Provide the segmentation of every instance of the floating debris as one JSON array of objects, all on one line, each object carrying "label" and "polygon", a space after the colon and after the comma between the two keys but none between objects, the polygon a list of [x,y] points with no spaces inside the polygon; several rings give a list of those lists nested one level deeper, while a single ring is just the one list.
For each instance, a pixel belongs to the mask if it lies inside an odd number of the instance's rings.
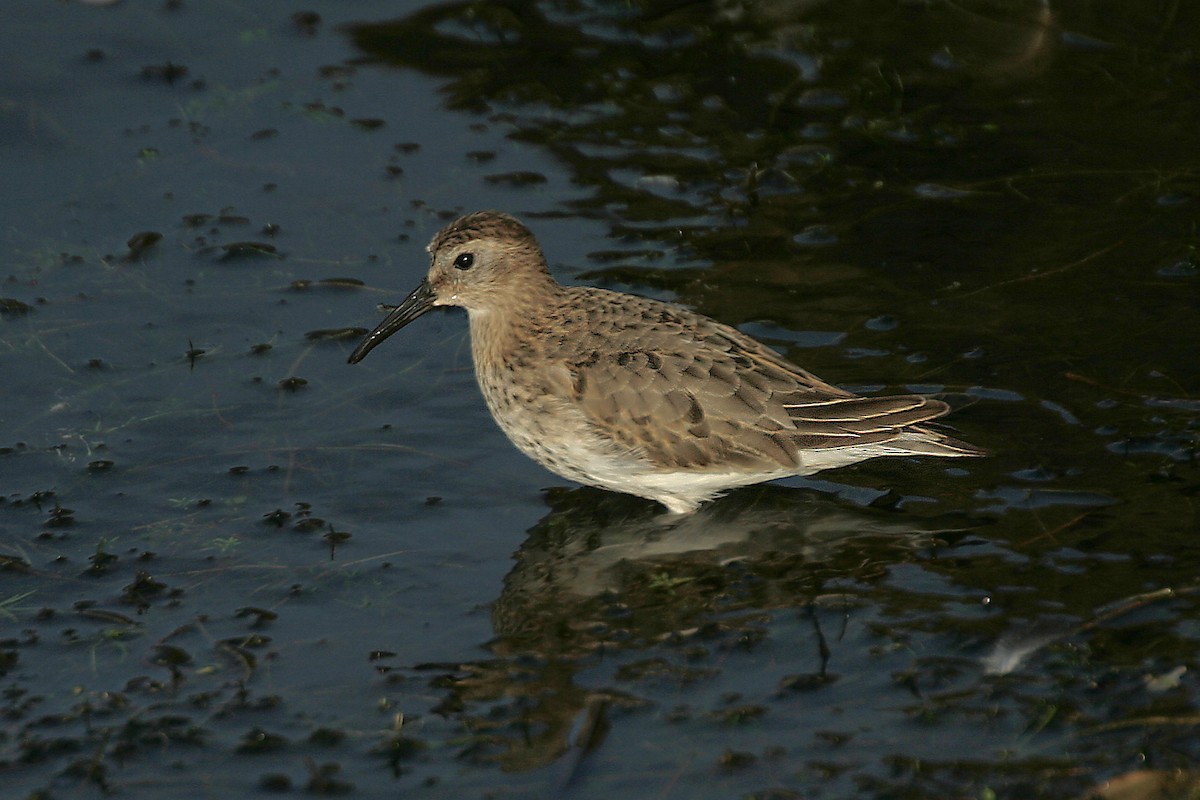
[{"label": "floating debris", "polygon": [[0,298],[0,314],[19,315],[24,315],[34,310],[32,306],[18,300],[10,298]]},{"label": "floating debris", "polygon": [[183,667],[192,662],[192,654],[183,648],[177,648],[172,644],[156,644],[154,654],[150,656],[150,662],[157,667]]},{"label": "floating debris", "polygon": [[332,524],[329,524],[329,530],[321,537],[330,546],[330,560],[334,559],[337,547],[352,538],[352,533],[345,531],[339,531],[334,528]]},{"label": "floating debris", "polygon": [[326,527],[325,520],[315,517],[302,517],[296,521],[293,527],[294,531],[300,533],[308,533],[320,530]]},{"label": "floating debris", "polygon": [[302,107],[304,111],[313,116],[321,116],[328,115],[337,118],[342,118],[345,114],[344,110],[338,107],[332,106],[327,106],[321,102],[306,103]]},{"label": "floating debris", "polygon": [[82,607],[77,609],[79,616],[89,620],[135,627],[139,625],[137,621],[126,615],[116,612],[96,608]]},{"label": "floating debris", "polygon": [[291,20],[293,24],[301,34],[314,37],[317,33],[322,21],[321,16],[315,12],[309,11],[301,11],[293,14]]},{"label": "floating debris", "polygon": [[121,594],[123,600],[142,609],[148,607],[150,599],[166,592],[169,588],[167,584],[155,579],[147,572],[143,570],[136,570],[133,582],[123,587]]},{"label": "floating debris", "polygon": [[43,527],[65,527],[75,524],[74,513],[72,509],[61,507],[56,504],[49,512],[49,519],[43,523]]},{"label": "floating debris", "polygon": [[290,377],[282,380],[278,383],[279,388],[288,391],[295,392],[308,385],[308,381],[302,378],[296,377]]},{"label": "floating debris", "polygon": [[244,736],[242,742],[237,748],[237,753],[248,754],[255,754],[280,750],[287,746],[286,738],[276,734],[272,734],[258,728],[254,728]]},{"label": "floating debris", "polygon": [[290,289],[296,291],[303,291],[315,287],[341,289],[355,289],[364,287],[365,283],[359,279],[339,277],[316,280],[306,279],[299,279],[292,281],[289,285]]},{"label": "floating debris", "polygon": [[368,329],[360,327],[345,327],[347,328],[325,329],[321,329],[310,331],[305,333],[305,338],[311,341],[338,341],[362,338],[361,337],[367,335]]},{"label": "floating debris", "polygon": [[255,633],[234,637],[222,640],[221,643],[231,646],[241,648],[259,648],[267,646],[271,641],[270,637]]},{"label": "floating debris", "polygon": [[245,669],[247,679],[252,675],[257,665],[257,657],[252,653],[227,641],[221,641],[216,643],[216,648],[221,652],[229,656],[236,661]]},{"label": "floating debris", "polygon": [[153,246],[163,238],[162,234],[154,231],[144,231],[134,235],[126,242],[129,252],[125,257],[125,261],[135,261],[139,259]]},{"label": "floating debris", "polygon": [[32,569],[30,563],[21,557],[12,555],[0,554],[0,571],[28,572]]},{"label": "floating debris", "polygon": [[190,339],[188,343],[189,347],[187,351],[185,351],[185,356],[189,361],[191,366],[194,367],[196,360],[206,354],[207,351],[203,349],[195,347]]},{"label": "floating debris", "polygon": [[485,176],[484,180],[490,184],[498,185],[502,184],[517,187],[529,186],[547,183],[547,178],[540,173],[529,171],[514,171],[514,172],[494,174]]},{"label": "floating debris", "polygon": [[182,222],[186,227],[195,228],[204,226],[213,219],[213,215],[204,213],[198,213],[182,216]]},{"label": "floating debris", "polygon": [[949,200],[960,199],[974,195],[975,191],[934,183],[922,183],[913,188],[914,193],[920,198],[935,200]]},{"label": "floating debris", "polygon": [[103,544],[97,546],[97,551],[88,558],[90,565],[85,574],[93,576],[97,576],[105,574],[118,560],[118,556],[103,550]]},{"label": "floating debris", "polygon": [[820,247],[838,243],[838,237],[835,231],[829,226],[821,224],[809,225],[791,238],[796,245]]},{"label": "floating debris", "polygon": [[234,260],[244,258],[252,258],[265,257],[282,258],[275,246],[267,243],[250,241],[242,241],[221,245],[221,249],[225,251],[222,260]]},{"label": "floating debris", "polygon": [[188,67],[168,61],[160,65],[151,65],[143,66],[140,74],[143,79],[150,80],[160,80],[172,85],[187,75],[189,71]]},{"label": "floating debris", "polygon": [[241,607],[235,611],[235,617],[242,618],[250,616],[255,617],[251,624],[254,627],[259,627],[273,621],[278,620],[278,614],[271,610],[258,607]]}]

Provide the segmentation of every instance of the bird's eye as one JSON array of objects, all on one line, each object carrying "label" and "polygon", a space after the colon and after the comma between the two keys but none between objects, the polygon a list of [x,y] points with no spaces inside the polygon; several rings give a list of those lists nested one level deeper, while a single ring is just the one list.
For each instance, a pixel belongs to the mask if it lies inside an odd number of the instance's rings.
[{"label": "bird's eye", "polygon": [[454,267],[460,270],[468,270],[474,265],[474,254],[467,252],[458,255],[454,262]]}]

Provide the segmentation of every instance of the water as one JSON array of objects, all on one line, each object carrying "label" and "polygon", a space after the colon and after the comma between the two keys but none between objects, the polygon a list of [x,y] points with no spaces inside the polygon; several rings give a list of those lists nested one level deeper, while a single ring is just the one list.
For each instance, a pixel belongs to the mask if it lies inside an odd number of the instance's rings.
[{"label": "water", "polygon": [[[853,797],[1074,796],[1109,778],[1145,778],[1196,763],[1198,416],[1196,237],[1197,16],[1191,6],[883,3],[426,5],[368,2],[296,19],[292,4],[16,4],[8,10],[0,109],[4,266],[0,275],[0,774],[11,796],[243,797],[268,791],[444,797]],[[488,206],[514,212],[535,228],[559,277],[674,299],[762,336],[826,379],[854,388],[945,391],[963,406],[948,422],[993,455],[972,463],[890,460],[734,493],[681,524],[665,524],[651,503],[567,485],[519,455],[493,425],[473,383],[462,312],[429,315],[379,358],[348,367],[348,350],[424,273],[428,237],[454,213]]]}]

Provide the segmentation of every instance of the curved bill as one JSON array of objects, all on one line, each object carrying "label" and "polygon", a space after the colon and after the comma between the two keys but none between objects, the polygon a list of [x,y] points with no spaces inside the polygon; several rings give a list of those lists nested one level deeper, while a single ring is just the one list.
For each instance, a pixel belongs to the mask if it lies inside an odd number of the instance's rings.
[{"label": "curved bill", "polygon": [[433,308],[434,291],[426,278],[408,296],[402,303],[398,306],[370,333],[362,341],[349,356],[348,362],[352,364],[359,362],[376,346],[408,324]]}]

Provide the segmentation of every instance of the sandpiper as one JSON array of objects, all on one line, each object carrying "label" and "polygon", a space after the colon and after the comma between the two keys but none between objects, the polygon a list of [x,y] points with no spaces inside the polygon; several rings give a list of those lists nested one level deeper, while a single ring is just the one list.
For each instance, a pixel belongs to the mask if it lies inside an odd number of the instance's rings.
[{"label": "sandpiper", "polygon": [[879,456],[978,456],[982,450],[921,425],[950,411],[947,403],[919,395],[863,397],[828,384],[742,332],[674,304],[598,288],[560,285],[551,275],[535,235],[514,217],[491,210],[461,216],[436,234],[427,248],[432,258],[426,279],[355,348],[348,361],[356,364],[384,340],[437,305],[467,308],[476,378],[495,421],[519,449],[549,470],[576,482],[655,500],[674,513],[687,513],[729,489],[788,476],[805,475]]}]

